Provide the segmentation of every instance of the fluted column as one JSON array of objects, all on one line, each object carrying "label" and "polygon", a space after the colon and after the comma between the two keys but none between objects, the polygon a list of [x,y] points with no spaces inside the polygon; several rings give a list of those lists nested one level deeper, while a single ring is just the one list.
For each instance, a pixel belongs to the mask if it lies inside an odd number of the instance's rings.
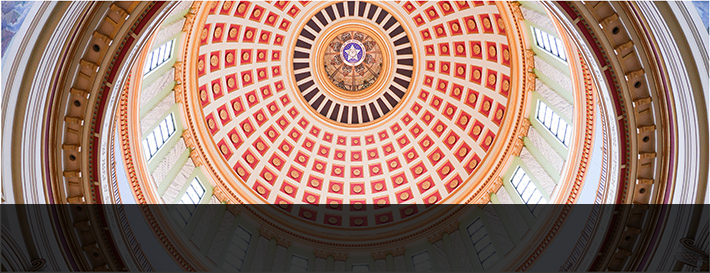
[{"label": "fluted column", "polygon": [[394,262],[394,268],[396,272],[403,272],[407,271],[406,265],[406,261],[404,255],[405,250],[403,246],[392,251],[392,254]]},{"label": "fluted column", "polygon": [[342,253],[338,252],[335,252],[331,253],[335,261],[334,262],[334,271],[338,272],[342,272],[346,270],[345,267],[345,261],[347,260],[348,254],[349,253],[344,252]]},{"label": "fluted column", "polygon": [[503,224],[496,211],[492,205],[486,205],[483,209],[486,219],[492,228],[485,230],[489,232],[488,233],[494,240],[497,244],[496,249],[502,252],[499,256],[502,258],[506,254],[512,249],[513,249],[514,245],[505,229]]},{"label": "fluted column", "polygon": [[386,259],[389,253],[388,251],[377,251],[379,252],[374,252],[372,253],[372,257],[375,261],[375,271],[382,272],[387,270],[387,261]]},{"label": "fluted column", "polygon": [[214,206],[220,208],[222,215],[220,221],[218,221],[214,224],[218,225],[217,230],[209,236],[205,247],[205,251],[207,255],[210,259],[216,263],[218,262],[225,245],[226,244],[230,234],[234,232],[232,228],[234,220],[234,215],[229,211],[224,208],[224,206]]},{"label": "fluted column", "polygon": [[255,255],[250,268],[250,271],[262,271],[264,266],[264,262],[266,257],[269,250],[270,240],[265,237],[260,236],[258,240],[256,251]]},{"label": "fluted column", "polygon": [[273,261],[272,271],[285,271],[284,266],[287,261],[285,260],[289,257],[286,257],[287,252],[287,248],[281,245],[277,245],[274,258]]},{"label": "fluted column", "polygon": [[455,258],[458,262],[457,264],[461,267],[457,269],[459,270],[469,272],[473,271],[473,268],[471,264],[470,257],[468,256],[466,248],[464,244],[464,239],[463,239],[459,230],[455,230],[448,236],[451,238],[452,246],[453,250],[455,254]]},{"label": "fluted column", "polygon": [[327,251],[315,249],[314,252],[316,260],[315,261],[315,271],[322,272],[327,270],[327,265],[329,253]]}]

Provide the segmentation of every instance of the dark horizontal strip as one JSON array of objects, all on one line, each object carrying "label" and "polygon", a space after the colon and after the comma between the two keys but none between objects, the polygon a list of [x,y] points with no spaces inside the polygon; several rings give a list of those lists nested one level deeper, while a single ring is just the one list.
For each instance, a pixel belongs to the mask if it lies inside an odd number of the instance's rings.
[{"label": "dark horizontal strip", "polygon": [[342,17],[345,13],[344,6],[343,2],[340,2],[336,4],[336,8],[338,9],[340,17],[341,15]]},{"label": "dark horizontal strip", "polygon": [[320,11],[322,12],[317,13],[315,16],[318,21],[324,26],[328,25],[328,23],[325,17],[323,10]]},{"label": "dark horizontal strip", "polygon": [[410,83],[410,81],[403,79],[400,78],[395,76],[393,80],[395,82],[403,87],[408,88]]},{"label": "dark horizontal strip", "polygon": [[296,70],[297,70],[305,68],[309,68],[310,66],[310,64],[308,63],[300,63],[300,62],[298,63],[294,62],[293,66],[295,71]]},{"label": "dark horizontal strip", "polygon": [[322,94],[319,94],[319,95],[316,99],[311,105],[314,109],[318,109],[321,104],[325,98],[326,97]]},{"label": "dark horizontal strip", "polygon": [[359,112],[357,107],[354,106],[349,109],[352,109],[352,124],[356,124],[360,123],[359,116]]},{"label": "dark horizontal strip", "polygon": [[348,121],[349,107],[344,105],[343,108],[343,113],[341,115],[340,122],[344,123],[348,123]]},{"label": "dark horizontal strip", "polygon": [[[409,40],[407,35],[404,35],[404,36],[398,39],[394,42],[394,46],[401,46],[399,45],[410,43],[410,40]],[[400,24],[390,35],[392,37],[396,37],[394,36],[399,35],[399,33],[395,34],[394,34],[397,30],[402,28]]]},{"label": "dark horizontal strip", "polygon": [[[389,35],[392,39],[393,38],[405,31],[401,25],[398,25],[392,32],[391,31]],[[395,42],[395,46],[398,46],[397,41]],[[403,39],[401,37],[398,41],[402,40]],[[403,38],[406,38],[406,34],[405,36]],[[407,41],[408,43],[408,38]],[[400,44],[402,44],[401,42]]]},{"label": "dark horizontal strip", "polygon": [[396,54],[399,55],[408,55],[412,54],[412,50],[411,47],[406,47],[401,49],[400,49],[396,51]]},{"label": "dark horizontal strip", "polygon": [[295,78],[296,82],[300,82],[302,80],[307,78],[311,76],[311,72],[308,70],[305,71],[297,74],[295,74]]},{"label": "dark horizontal strip", "polygon": [[327,116],[328,113],[331,108],[332,103],[333,103],[330,99],[326,99],[326,102],[323,108],[321,109],[320,114],[324,116],[324,117]]},{"label": "dark horizontal strip", "polygon": [[386,11],[382,9],[380,9],[381,11],[377,18],[375,20],[376,23],[381,24],[384,19],[389,13]]},{"label": "dark horizontal strip", "polygon": [[340,110],[341,105],[337,103],[334,103],[333,111],[332,112],[329,118],[334,121],[338,121],[337,116]]},{"label": "dark horizontal strip", "polygon": [[396,64],[403,65],[413,66],[413,59],[411,58],[407,58],[405,59],[398,59]]},{"label": "dark horizontal strip", "polygon": [[374,5],[368,3],[369,6],[370,4],[370,8],[368,12],[367,17],[368,19],[372,20],[376,11],[380,9],[378,6]]},{"label": "dark horizontal strip", "polygon": [[393,16],[391,16],[386,23],[385,23],[383,27],[385,30],[389,30],[397,21]]},{"label": "dark horizontal strip", "polygon": [[313,85],[314,85],[314,81],[312,79],[298,86],[299,90],[302,92],[306,90]]},{"label": "dark horizontal strip", "polygon": [[307,49],[311,49],[312,45],[311,44],[306,42],[299,39],[298,41],[297,39],[296,47]]},{"label": "dark horizontal strip", "polygon": [[294,58],[299,59],[309,59],[309,54],[303,52],[297,51],[295,51],[294,54]]},{"label": "dark horizontal strip", "polygon": [[324,9],[328,15],[331,21],[333,21],[337,19],[335,12],[332,5]]},{"label": "dark horizontal strip", "polygon": [[411,70],[401,68],[397,68],[399,69],[396,69],[396,73],[406,77],[411,78],[413,73],[413,71]]},{"label": "dark horizontal strip", "polygon": [[370,111],[373,117],[373,120],[375,120],[379,118],[380,116],[379,112],[377,111],[376,106],[372,101],[369,105],[371,111]]},{"label": "dark horizontal strip", "polygon": [[367,110],[366,105],[362,105],[360,108],[361,117],[362,122],[365,123],[370,121],[369,115],[367,115]]},{"label": "dark horizontal strip", "polygon": [[[320,33],[321,29],[316,22],[312,19],[308,21],[307,25],[313,29],[316,33]],[[319,13],[315,15],[322,15]]]},{"label": "dark horizontal strip", "polygon": [[353,1],[349,1],[347,2],[348,8],[348,16],[355,16],[355,2]]},{"label": "dark horizontal strip", "polygon": [[400,98],[400,99],[404,97],[405,93],[401,90],[395,86],[391,84],[389,89],[396,95]]},{"label": "dark horizontal strip", "polygon": [[399,101],[393,97],[392,96],[389,92],[385,92],[383,95],[385,98],[393,107],[397,105]]},{"label": "dark horizontal strip", "polygon": [[[320,90],[316,87],[308,93],[303,95],[305,100],[308,101],[310,101],[316,94],[320,93]],[[304,92],[303,90],[300,92]]]},{"label": "dark horizontal strip", "polygon": [[358,4],[358,17],[363,17],[365,13],[366,7],[370,4],[362,1],[361,0]]},{"label": "dark horizontal strip", "polygon": [[378,106],[379,104],[381,111],[382,109],[383,114],[386,114],[391,111],[391,108],[385,104],[384,100],[382,98],[378,98],[377,100]]},{"label": "dark horizontal strip", "polygon": [[315,35],[313,34],[305,28],[303,28],[300,34],[300,36],[305,37],[313,41],[315,40]]}]

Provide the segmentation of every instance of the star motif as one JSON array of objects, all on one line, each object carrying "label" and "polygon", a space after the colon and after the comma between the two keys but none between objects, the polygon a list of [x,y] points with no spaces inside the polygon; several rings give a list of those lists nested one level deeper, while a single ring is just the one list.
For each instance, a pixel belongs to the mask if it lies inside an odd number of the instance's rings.
[{"label": "star motif", "polygon": [[354,44],[351,44],[349,49],[346,49],[345,52],[346,52],[348,56],[347,58],[349,62],[357,61],[357,56],[360,52],[361,51],[356,48],[355,48]]}]

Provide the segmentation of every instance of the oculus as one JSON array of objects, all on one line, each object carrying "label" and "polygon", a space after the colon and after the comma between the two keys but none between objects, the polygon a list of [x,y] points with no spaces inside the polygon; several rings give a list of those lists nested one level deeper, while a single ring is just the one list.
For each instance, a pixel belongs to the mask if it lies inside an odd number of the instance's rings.
[{"label": "oculus", "polygon": [[346,91],[361,91],[373,85],[379,77],[383,68],[383,55],[379,46],[372,37],[364,33],[357,31],[348,31],[334,37],[329,43],[324,55],[323,66],[329,80],[335,86]]}]

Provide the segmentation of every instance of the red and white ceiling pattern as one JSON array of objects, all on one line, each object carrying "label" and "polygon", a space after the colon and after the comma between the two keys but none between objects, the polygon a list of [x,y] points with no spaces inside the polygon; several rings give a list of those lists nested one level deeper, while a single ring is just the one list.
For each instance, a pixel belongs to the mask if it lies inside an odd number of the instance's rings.
[{"label": "red and white ceiling pattern", "polygon": [[[392,211],[371,219],[340,215],[337,208],[324,211],[298,206],[298,211],[289,205],[282,206],[292,214],[311,221],[338,226],[358,226],[377,225],[407,217],[433,203],[446,203],[457,190],[483,176],[477,170],[498,139],[508,109],[511,90],[511,50],[520,50],[508,45],[514,31],[508,31],[496,2],[422,2],[375,3],[399,18],[412,41],[416,71],[406,95],[390,116],[368,126],[358,127],[336,126],[308,112],[290,73],[293,59],[293,45],[307,19],[325,4],[316,2],[225,2],[205,5],[209,14],[199,27],[197,60],[187,60],[195,70],[197,93],[190,102],[202,110],[197,119],[214,143],[208,143],[222,158],[213,158],[214,164],[226,164],[233,173],[217,174],[237,188],[251,189],[243,201],[251,203],[291,204],[414,204],[410,210]],[[368,210],[372,206],[351,206],[352,210]]]}]

